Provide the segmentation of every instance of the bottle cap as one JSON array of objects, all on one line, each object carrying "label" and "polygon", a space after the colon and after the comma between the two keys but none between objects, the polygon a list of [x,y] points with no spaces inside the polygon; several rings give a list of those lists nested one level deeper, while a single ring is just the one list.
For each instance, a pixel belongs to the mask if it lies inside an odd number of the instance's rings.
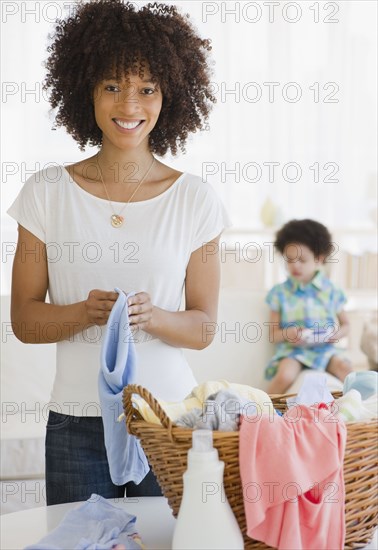
[{"label": "bottle cap", "polygon": [[211,430],[203,429],[196,429],[198,430],[193,430],[192,435],[192,447],[193,451],[200,452],[207,452],[213,450],[213,434]]}]

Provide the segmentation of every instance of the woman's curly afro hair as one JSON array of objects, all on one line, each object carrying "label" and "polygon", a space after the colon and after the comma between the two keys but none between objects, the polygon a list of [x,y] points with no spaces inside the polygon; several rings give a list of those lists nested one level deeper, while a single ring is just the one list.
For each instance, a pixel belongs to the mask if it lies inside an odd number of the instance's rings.
[{"label": "woman's curly afro hair", "polygon": [[57,21],[54,34],[50,37],[54,42],[48,47],[49,57],[45,63],[47,74],[43,87],[49,94],[49,100],[53,109],[57,108],[56,125],[65,127],[78,143],[81,151],[87,145],[100,146],[102,142],[102,133],[94,120],[93,93],[96,85],[113,73],[118,80],[130,73],[143,77],[146,62],[152,79],[160,86],[163,96],[163,102],[158,121],[150,135],[149,145],[152,152],[162,156],[170,149],[173,155],[177,154],[178,145],[183,152],[189,134],[203,128],[215,99],[212,94],[207,57],[211,49],[210,40],[200,38],[188,20],[189,16],[179,14],[176,7],[151,2],[137,10],[133,3],[120,0],[93,0],[88,3],[78,0],[74,12],[66,19]]},{"label": "woman's curly afro hair", "polygon": [[331,253],[333,249],[332,238],[327,228],[319,222],[309,219],[297,220],[295,219],[288,222],[277,232],[274,246],[282,255],[287,245],[295,243],[306,245],[313,253],[316,258],[320,256],[328,257]]}]

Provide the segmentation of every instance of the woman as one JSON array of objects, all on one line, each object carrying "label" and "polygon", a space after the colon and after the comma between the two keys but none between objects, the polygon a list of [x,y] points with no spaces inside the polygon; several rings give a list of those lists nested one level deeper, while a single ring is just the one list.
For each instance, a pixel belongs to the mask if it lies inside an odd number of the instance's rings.
[{"label": "woman", "polygon": [[[134,5],[117,0],[97,0],[79,5],[69,18],[58,22],[46,65],[48,73],[44,86],[50,93],[51,106],[57,109],[56,124],[64,126],[83,150],[86,144],[99,148],[95,155],[71,165],[46,168],[30,177],[8,212],[19,223],[19,236],[13,271],[11,316],[16,336],[25,343],[57,343],[57,369],[51,398],[55,410],[49,413],[46,441],[47,504],[87,499],[93,491],[107,498],[122,496],[125,488],[112,485],[106,458],[97,386],[101,341],[107,320],[118,295],[113,288],[136,292],[128,301],[130,322],[138,354],[138,383],[148,388],[156,397],[173,401],[182,400],[197,383],[183,355],[182,348],[203,349],[211,340],[203,337],[203,325],[216,322],[219,287],[219,258],[215,252],[221,232],[228,223],[227,215],[213,190],[198,177],[172,169],[155,158],[184,147],[189,133],[203,128],[214,99],[211,94],[207,56],[209,41],[200,39],[187,20],[172,6],[150,4],[136,11]],[[151,471],[139,485],[127,483],[127,496],[161,494]],[[185,311],[179,311],[183,290],[185,294]]]}]

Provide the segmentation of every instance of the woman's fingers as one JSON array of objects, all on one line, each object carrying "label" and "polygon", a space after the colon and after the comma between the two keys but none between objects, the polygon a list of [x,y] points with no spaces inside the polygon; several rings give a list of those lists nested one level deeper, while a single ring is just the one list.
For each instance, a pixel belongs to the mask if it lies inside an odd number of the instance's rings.
[{"label": "woman's fingers", "polygon": [[130,325],[136,325],[141,328],[150,322],[152,315],[153,306],[151,302],[150,295],[145,292],[140,292],[129,298],[128,301],[129,309],[128,307],[129,319]]},{"label": "woman's fingers", "polygon": [[117,292],[98,290],[100,289],[94,289],[89,292],[88,297],[85,303],[88,318],[90,323],[101,325],[106,324],[114,304],[118,297]]},{"label": "woman's fingers", "polygon": [[[89,292],[88,297],[85,303],[89,322],[98,325],[103,325],[107,323],[111,311],[118,297],[118,293],[104,290],[94,289]],[[153,307],[150,296],[147,292],[140,292],[128,298],[128,307],[129,321],[130,325],[136,326],[140,328],[146,328],[152,317]]]},{"label": "woman's fingers", "polygon": [[139,292],[128,298],[128,304],[129,306],[133,305],[142,304],[146,302],[150,302],[150,295],[146,292]]},{"label": "woman's fingers", "polygon": [[129,321],[130,325],[138,325],[138,327],[143,328],[143,325],[145,325],[150,322],[150,321],[152,317],[152,310],[149,311],[140,315],[135,315],[129,316]]},{"label": "woman's fingers", "polygon": [[106,301],[112,301],[112,302],[116,301],[118,297],[118,293],[117,293],[113,291],[107,291],[96,289],[94,289],[89,292],[88,297],[89,298],[99,301],[105,300]]}]

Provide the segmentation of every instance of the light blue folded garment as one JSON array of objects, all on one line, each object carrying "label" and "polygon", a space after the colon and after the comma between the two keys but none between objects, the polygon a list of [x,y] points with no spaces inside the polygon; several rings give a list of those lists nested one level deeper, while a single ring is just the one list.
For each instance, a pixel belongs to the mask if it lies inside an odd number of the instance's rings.
[{"label": "light blue folded garment", "polygon": [[378,373],[374,371],[359,371],[357,372],[352,372],[347,375],[344,381],[343,391],[344,395],[352,389],[356,389],[361,394],[362,400],[364,400],[377,393],[378,393]]},{"label": "light blue folded garment", "polygon": [[302,404],[303,405],[310,406],[316,403],[332,403],[334,399],[327,386],[327,378],[325,374],[309,372],[305,374],[305,375],[300,389],[296,397],[287,398],[287,405],[290,406]]},{"label": "light blue folded garment", "polygon": [[29,546],[24,550],[107,550],[118,544],[123,544],[127,550],[140,550],[141,546],[132,538],[136,533],[135,525],[136,517],[129,514],[124,510],[113,505],[97,494],[93,494],[87,501],[77,508],[69,511],[58,526],[50,533],[41,539],[38,543]]},{"label": "light blue folded garment", "polygon": [[124,386],[134,382],[136,373],[136,350],[129,324],[127,299],[135,293],[130,293],[126,296],[122,290],[115,288],[119,295],[111,311],[106,328],[101,350],[101,365],[98,382],[99,393],[104,429],[104,437],[111,478],[114,484],[123,485],[132,480],[138,485],[149,471],[149,465],[141,446],[136,437],[127,433],[124,421],[119,422],[118,417],[123,412],[122,393]]}]

